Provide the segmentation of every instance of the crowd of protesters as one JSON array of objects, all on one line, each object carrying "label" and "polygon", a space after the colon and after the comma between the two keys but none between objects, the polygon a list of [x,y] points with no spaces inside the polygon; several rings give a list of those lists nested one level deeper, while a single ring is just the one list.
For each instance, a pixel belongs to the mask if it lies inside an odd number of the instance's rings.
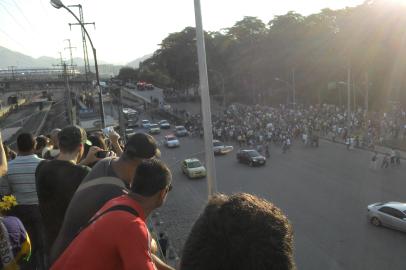
[{"label": "crowd of protesters", "polygon": [[[5,148],[0,142],[0,168],[1,184],[0,219],[0,256],[3,269],[174,269],[158,256],[157,242],[164,246],[169,242],[163,233],[157,241],[151,237],[146,221],[151,212],[163,204],[172,187],[172,174],[166,164],[159,159],[160,152],[153,137],[143,133],[137,133],[129,137],[125,145],[118,134],[112,129],[106,134],[100,131],[88,134],[79,126],[70,126],[60,129],[54,129],[48,135],[35,137],[29,133],[21,133],[17,138],[16,152]],[[221,269],[294,269],[292,229],[290,223],[281,211],[270,202],[248,194],[236,194],[231,196],[217,195],[212,198],[190,234],[179,267],[183,269],[219,269],[213,262],[221,262]],[[249,237],[242,242],[237,236],[247,231],[251,231]],[[225,222],[239,226],[221,226]],[[202,248],[208,251],[203,257],[200,251]],[[253,249],[253,243],[263,243]],[[257,260],[261,260],[261,267],[257,267]],[[226,261],[223,256],[234,259]],[[245,256],[236,256],[242,252]],[[234,234],[237,238],[229,237]]]},{"label": "crowd of protesters", "polygon": [[[223,111],[212,116],[213,122],[213,137],[226,142],[231,141],[238,143],[240,147],[256,147],[260,149],[267,149],[272,144],[279,145],[285,153],[290,148],[294,141],[300,141],[306,145],[318,147],[320,137],[327,138],[333,141],[344,143],[349,150],[356,148],[367,148],[373,150],[376,145],[383,145],[385,141],[394,141],[406,138],[406,112],[401,110],[394,110],[390,113],[367,113],[361,110],[351,113],[349,118],[345,109],[334,105],[311,106],[307,107],[299,106],[294,110],[281,105],[277,107],[259,106],[251,106],[239,104],[232,104]],[[202,120],[200,114],[186,114],[182,114],[186,121],[185,127],[193,134],[202,136]],[[392,150],[384,154],[391,156],[393,162],[393,155]],[[393,150],[397,155],[399,151]]]}]

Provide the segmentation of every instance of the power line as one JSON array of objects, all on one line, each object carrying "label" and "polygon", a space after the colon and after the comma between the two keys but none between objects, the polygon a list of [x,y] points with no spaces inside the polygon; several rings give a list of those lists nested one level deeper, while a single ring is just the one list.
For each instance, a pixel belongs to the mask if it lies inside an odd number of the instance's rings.
[{"label": "power line", "polygon": [[28,51],[30,50],[17,40],[15,39],[6,32],[0,28],[0,32],[1,32],[8,38],[12,41],[17,44],[26,51]]},{"label": "power line", "polygon": [[37,31],[34,26],[26,16],[20,7],[16,0],[11,1],[15,4],[14,5],[18,10],[27,22],[30,27],[35,31],[37,32]]},{"label": "power line", "polygon": [[15,20],[17,19],[13,16],[2,2],[0,2],[0,4],[8,14],[14,21],[15,23],[21,27],[21,29],[25,31],[26,32],[30,32],[21,24],[20,24],[18,20]]},{"label": "power line", "polygon": [[43,0],[39,0],[41,8],[42,8],[44,12],[48,17],[48,12],[45,7],[43,3]]}]

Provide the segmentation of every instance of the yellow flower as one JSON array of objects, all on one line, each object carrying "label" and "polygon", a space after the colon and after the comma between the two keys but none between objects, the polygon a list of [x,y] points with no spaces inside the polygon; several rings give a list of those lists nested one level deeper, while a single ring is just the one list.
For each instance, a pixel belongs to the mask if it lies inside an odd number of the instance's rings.
[{"label": "yellow flower", "polygon": [[0,202],[0,211],[6,211],[10,210],[13,206],[17,205],[17,202],[15,196],[11,195],[7,195],[9,196],[3,196]]}]

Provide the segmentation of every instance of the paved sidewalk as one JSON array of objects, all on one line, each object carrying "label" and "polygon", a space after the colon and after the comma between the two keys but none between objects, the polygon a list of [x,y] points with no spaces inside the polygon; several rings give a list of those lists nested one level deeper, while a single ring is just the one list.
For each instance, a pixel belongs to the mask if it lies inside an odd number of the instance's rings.
[{"label": "paved sidewalk", "polygon": [[[356,149],[361,150],[368,151],[372,153],[375,151],[379,153],[380,154],[389,154],[392,149],[391,148],[379,145],[375,145],[375,148],[373,149],[358,147],[360,148],[353,148]],[[406,160],[406,151],[403,151],[398,149],[401,159],[402,159]],[[336,143],[345,145],[345,142],[342,140],[337,140],[337,139],[333,142]],[[334,141],[330,138],[326,137],[321,137],[321,139],[332,142]]]}]

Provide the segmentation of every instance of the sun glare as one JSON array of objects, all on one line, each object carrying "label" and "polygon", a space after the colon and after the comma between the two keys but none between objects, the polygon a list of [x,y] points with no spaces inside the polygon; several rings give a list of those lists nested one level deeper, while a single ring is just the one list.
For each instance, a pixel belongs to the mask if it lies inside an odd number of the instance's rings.
[{"label": "sun glare", "polygon": [[406,5],[406,0],[385,0],[389,3],[400,5]]}]

